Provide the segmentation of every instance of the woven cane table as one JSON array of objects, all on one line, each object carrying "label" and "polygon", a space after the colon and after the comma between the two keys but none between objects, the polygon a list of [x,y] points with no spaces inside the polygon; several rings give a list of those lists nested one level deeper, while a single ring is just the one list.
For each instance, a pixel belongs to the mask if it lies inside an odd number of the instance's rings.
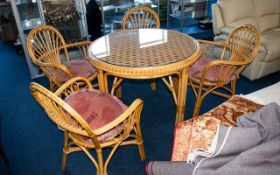
[{"label": "woven cane table", "polygon": [[189,65],[196,61],[199,55],[199,45],[197,41],[188,35],[174,31],[159,29],[140,29],[138,30],[124,30],[111,33],[96,40],[89,48],[90,61],[97,70],[100,90],[107,92],[109,92],[107,80],[109,75],[110,76],[118,77],[114,80],[111,93],[114,94],[114,90],[118,87],[123,79],[148,79],[161,78],[171,92],[176,106],[176,123],[184,120],[184,116],[187,90],[187,86]]}]

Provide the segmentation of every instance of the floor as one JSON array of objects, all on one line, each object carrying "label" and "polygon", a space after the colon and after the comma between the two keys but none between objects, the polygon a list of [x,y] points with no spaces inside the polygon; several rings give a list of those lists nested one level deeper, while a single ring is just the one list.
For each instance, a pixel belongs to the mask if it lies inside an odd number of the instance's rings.
[{"label": "floor", "polygon": [[[25,59],[22,55],[18,55],[13,47],[0,42],[0,72],[2,76],[0,86],[0,142],[10,162],[8,167],[0,156],[0,175],[25,175],[36,174],[40,175],[61,174],[71,175],[80,174],[95,174],[95,169],[86,156],[81,153],[72,154],[69,158],[67,168],[63,173],[60,168],[62,155],[63,138],[63,134],[48,118],[45,113],[30,94],[28,88],[30,82],[35,81],[47,87],[48,83],[45,77],[33,80],[30,77]],[[147,162],[153,160],[169,160],[171,152],[175,117],[175,107],[173,103],[171,95],[161,81],[157,81],[158,88],[156,92],[152,92],[148,81],[138,81],[126,80],[123,85],[123,92],[124,96],[122,99],[126,104],[130,104],[135,98],[141,98],[144,102],[144,107],[141,118],[141,126],[143,133],[144,144],[147,157],[146,161],[141,161],[136,147],[124,147],[118,150],[108,167],[108,171],[110,175],[144,175],[144,169]],[[257,90],[280,81],[280,72],[279,72],[252,82],[241,76],[237,84],[237,94],[246,94]],[[209,95],[205,100],[202,106],[201,113],[203,113],[223,102],[224,98]],[[194,102],[194,96],[190,88],[188,93],[185,119],[189,119],[191,115]]]}]

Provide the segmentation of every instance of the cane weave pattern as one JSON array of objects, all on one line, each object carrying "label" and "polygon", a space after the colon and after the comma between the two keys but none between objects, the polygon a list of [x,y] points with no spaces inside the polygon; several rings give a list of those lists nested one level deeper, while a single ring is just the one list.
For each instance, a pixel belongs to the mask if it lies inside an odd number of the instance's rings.
[{"label": "cane weave pattern", "polygon": [[182,34],[172,31],[168,31],[167,42],[160,44],[155,45],[148,47],[140,48],[139,39],[139,35],[138,30],[133,30],[129,31],[121,32],[116,32],[110,35],[109,36],[110,51],[110,55],[98,59],[108,63],[114,65],[126,67],[146,67],[161,66],[171,64],[185,59],[191,56],[197,49],[195,43],[191,37],[187,35]]}]

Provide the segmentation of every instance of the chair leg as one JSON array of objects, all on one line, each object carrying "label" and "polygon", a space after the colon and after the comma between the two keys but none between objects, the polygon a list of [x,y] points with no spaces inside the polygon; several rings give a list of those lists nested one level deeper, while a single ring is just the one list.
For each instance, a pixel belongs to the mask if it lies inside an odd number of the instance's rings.
[{"label": "chair leg", "polygon": [[108,175],[107,170],[107,168],[105,164],[104,163],[103,159],[102,148],[97,148],[95,149],[97,157],[97,162],[95,158],[93,158],[88,149],[84,147],[80,146],[79,146],[80,148],[92,162],[93,164],[96,168],[96,174],[99,175]]},{"label": "chair leg", "polygon": [[64,171],[66,166],[67,161],[67,157],[69,153],[69,136],[67,132],[65,132],[64,135],[64,146],[63,151],[62,166],[62,171]]},{"label": "chair leg", "polygon": [[200,86],[198,90],[198,91],[195,104],[193,112],[193,116],[191,117],[195,117],[199,115],[201,105],[202,101],[202,97],[201,99],[202,93],[202,86]]},{"label": "chair leg", "polygon": [[107,170],[104,165],[102,150],[103,149],[98,149],[100,150],[96,150],[97,155],[98,163],[97,175],[108,175]]},{"label": "chair leg", "polygon": [[49,81],[50,89],[51,92],[53,92],[55,88],[55,84],[51,81]]},{"label": "chair leg", "polygon": [[140,157],[142,161],[146,159],[146,157],[144,147],[143,141],[138,144],[138,148],[140,156]]},{"label": "chair leg", "polygon": [[140,126],[136,126],[136,136],[138,148],[140,156],[140,157],[142,161],[146,159],[144,147],[142,136]]},{"label": "chair leg", "polygon": [[154,80],[152,80],[151,87],[152,91],[155,92],[156,90],[156,81]]},{"label": "chair leg", "polygon": [[120,84],[119,86],[116,90],[116,96],[119,98],[123,97],[122,96],[122,89]]}]

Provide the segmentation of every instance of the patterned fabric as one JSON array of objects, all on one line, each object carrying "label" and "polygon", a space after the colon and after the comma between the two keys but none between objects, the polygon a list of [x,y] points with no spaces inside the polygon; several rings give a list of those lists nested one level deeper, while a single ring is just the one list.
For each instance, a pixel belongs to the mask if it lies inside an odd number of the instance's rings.
[{"label": "patterned fabric", "polygon": [[[224,65],[214,65],[216,66],[212,66],[208,71],[205,77],[206,80],[209,81],[214,82],[222,79],[223,81],[230,82],[236,79],[237,79],[237,77],[234,72],[234,70],[232,67]],[[189,71],[189,75],[196,78],[201,78],[204,68],[212,61],[214,61],[211,59],[206,57],[202,57],[191,66]]]},{"label": "patterned fabric", "polygon": [[[115,119],[125,111],[127,107],[116,97],[106,93],[93,89],[83,89],[70,94],[65,100],[67,104],[68,104],[80,114],[89,124],[90,128],[95,129],[99,128],[107,124]],[[113,130],[108,133],[104,135],[98,137],[98,140],[102,141],[107,139],[111,137],[116,134],[117,131]]]},{"label": "patterned fabric", "polygon": [[[78,76],[82,76],[83,77],[88,78],[96,71],[94,67],[90,64],[88,60],[73,60],[75,61],[70,61],[64,64],[70,71],[74,77]],[[69,80],[69,76],[63,71],[58,69],[54,71],[55,76],[59,81],[63,83]]]},{"label": "patterned fabric", "polygon": [[207,152],[210,148],[218,126],[220,124],[228,126],[236,126],[236,120],[239,116],[253,112],[254,112],[262,107],[262,105],[253,102],[239,96],[233,96],[227,101],[206,113],[202,115],[180,123],[176,125],[174,133],[173,147],[172,151],[171,160],[174,161],[185,161],[189,160],[191,154],[196,151],[203,150]]}]

